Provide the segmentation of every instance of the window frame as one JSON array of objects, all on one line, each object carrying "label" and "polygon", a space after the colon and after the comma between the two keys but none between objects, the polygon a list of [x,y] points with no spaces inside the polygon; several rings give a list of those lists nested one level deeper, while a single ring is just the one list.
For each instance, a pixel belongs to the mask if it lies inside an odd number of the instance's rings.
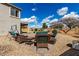
[{"label": "window frame", "polygon": [[[10,11],[10,16],[11,16],[15,17],[20,18],[20,11],[15,8],[12,8],[11,6]],[[13,13],[12,11],[13,9]]]}]

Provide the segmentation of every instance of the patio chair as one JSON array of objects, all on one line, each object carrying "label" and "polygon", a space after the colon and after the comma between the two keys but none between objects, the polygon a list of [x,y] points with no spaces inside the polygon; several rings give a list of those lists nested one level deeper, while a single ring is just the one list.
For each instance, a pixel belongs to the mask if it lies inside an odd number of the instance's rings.
[{"label": "patio chair", "polygon": [[[17,29],[17,26],[13,25],[13,27],[12,25],[10,30],[9,33],[11,36],[10,40],[12,38],[16,40],[18,35],[19,35],[19,33]],[[15,27],[15,28],[14,29],[14,27]]]},{"label": "patio chair", "polygon": [[79,41],[78,40],[74,40],[74,42],[73,40],[71,44],[67,44],[67,46],[68,46],[75,50],[79,50]]},{"label": "patio chair", "polygon": [[33,44],[32,40],[33,38],[27,36],[21,35],[17,36],[17,37],[16,41],[20,43],[20,44],[23,43],[30,45]]},{"label": "patio chair", "polygon": [[36,44],[35,42],[36,46],[36,50],[39,48],[45,48],[49,49],[48,46],[48,32],[37,32],[35,38]]},{"label": "patio chair", "polygon": [[72,48],[78,50],[79,50],[79,41],[78,40],[74,40],[72,43]]},{"label": "patio chair", "polygon": [[9,32],[13,39],[14,37],[15,41],[19,42],[21,45],[21,43],[25,43],[31,45],[32,43],[32,41],[30,40],[35,39],[27,36],[28,35],[19,34],[18,29],[17,31],[17,27],[18,26],[14,25],[12,26],[11,27],[11,28]]},{"label": "patio chair", "polygon": [[56,41],[57,30],[53,30],[51,36],[50,34],[50,38],[49,43],[54,44]]},{"label": "patio chair", "polygon": [[28,35],[24,36],[24,35],[13,32],[11,32],[9,33],[13,36],[11,37],[15,39],[14,40],[18,42],[19,44],[24,43],[25,43],[29,45],[33,44],[32,40],[33,38],[26,36]]}]

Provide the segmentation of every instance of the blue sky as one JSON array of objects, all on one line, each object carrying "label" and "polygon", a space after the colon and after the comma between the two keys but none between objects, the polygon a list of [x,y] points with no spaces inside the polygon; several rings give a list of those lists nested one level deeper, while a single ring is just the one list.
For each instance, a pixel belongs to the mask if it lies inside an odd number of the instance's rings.
[{"label": "blue sky", "polygon": [[[37,23],[38,27],[39,27],[43,24],[41,23],[47,21],[48,24],[51,20],[52,21],[56,20],[57,22],[58,19],[68,15],[74,14],[74,15],[78,16],[79,12],[79,3],[14,3],[15,6],[16,4],[16,6],[21,8],[22,9],[21,16],[22,21],[23,19],[26,20],[30,21],[27,19],[35,18],[35,20],[31,22],[29,22],[29,26],[31,27],[35,26],[35,23]],[[35,22],[35,21],[36,21],[37,22]]]}]

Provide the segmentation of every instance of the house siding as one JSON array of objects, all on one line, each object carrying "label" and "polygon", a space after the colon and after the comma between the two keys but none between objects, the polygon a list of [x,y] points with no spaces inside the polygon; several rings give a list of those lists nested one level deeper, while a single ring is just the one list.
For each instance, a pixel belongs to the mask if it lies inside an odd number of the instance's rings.
[{"label": "house siding", "polygon": [[12,17],[11,18],[10,12],[10,8],[12,7],[8,6],[5,6],[7,5],[0,4],[0,35],[4,35],[8,33],[9,32],[12,25],[17,25],[17,28],[20,33],[20,18]]}]

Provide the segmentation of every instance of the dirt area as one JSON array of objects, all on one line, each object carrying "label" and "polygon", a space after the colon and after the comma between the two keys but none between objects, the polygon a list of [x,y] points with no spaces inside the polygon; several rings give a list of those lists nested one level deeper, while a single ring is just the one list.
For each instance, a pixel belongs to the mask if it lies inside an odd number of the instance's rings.
[{"label": "dirt area", "polygon": [[[68,54],[69,55],[72,54],[72,51],[70,49],[72,48],[71,48],[67,46],[68,43],[72,43],[73,40],[79,40],[79,38],[76,38],[68,35],[58,33],[56,37],[56,43],[55,44],[50,44],[48,46],[49,47],[49,50],[46,49],[44,48],[41,48],[36,51],[36,47],[33,44],[31,46],[24,43],[23,44],[19,44],[19,43],[13,40],[11,40],[9,37],[3,36],[0,37],[0,55],[5,56],[6,55],[6,56],[59,56],[59,55],[67,55]],[[78,51],[75,54],[79,53],[79,51]],[[69,51],[69,54],[68,51]],[[67,54],[66,54],[67,51]],[[31,35],[32,36],[32,35]],[[70,51],[69,50],[70,50]],[[70,52],[71,51],[71,52]],[[79,55],[79,54],[78,55]]]}]

